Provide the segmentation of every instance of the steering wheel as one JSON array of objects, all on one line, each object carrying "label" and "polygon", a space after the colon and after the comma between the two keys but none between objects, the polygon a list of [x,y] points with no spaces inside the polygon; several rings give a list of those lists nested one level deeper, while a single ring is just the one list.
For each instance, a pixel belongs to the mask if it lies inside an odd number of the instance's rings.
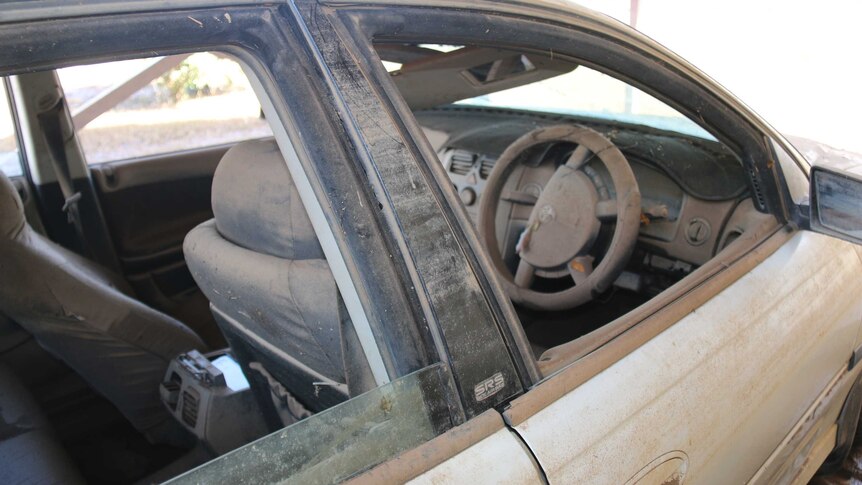
[{"label": "steering wheel", "polygon": [[[492,263],[501,277],[505,289],[512,300],[527,307],[540,310],[563,310],[573,308],[589,301],[612,285],[630,259],[638,235],[641,216],[640,192],[632,170],[622,152],[605,137],[592,129],[575,125],[559,125],[535,129],[513,142],[498,159],[487,180],[479,206],[479,233],[487,248]],[[526,170],[536,169],[523,164],[524,153],[535,146],[554,142],[569,142],[578,146],[565,163],[557,168],[538,196],[521,191],[507,191],[504,198],[504,186],[519,164]],[[535,201],[525,229],[521,234],[515,249],[520,259],[514,276],[504,263],[497,237],[497,212],[506,203],[510,212],[513,204],[530,204]],[[570,275],[574,283],[572,287],[557,292],[544,292],[531,289],[537,274]],[[598,265],[594,268],[595,257],[591,254],[603,224],[615,224],[610,242]],[[615,197],[605,187],[596,185],[596,171],[585,164],[595,158],[605,166],[613,184]]]}]

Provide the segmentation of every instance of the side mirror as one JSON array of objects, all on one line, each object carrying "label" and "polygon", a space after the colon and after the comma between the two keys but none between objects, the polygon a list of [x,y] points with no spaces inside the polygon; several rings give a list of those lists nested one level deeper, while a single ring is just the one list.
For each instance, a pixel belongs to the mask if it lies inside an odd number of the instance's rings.
[{"label": "side mirror", "polygon": [[832,236],[858,244],[862,244],[862,176],[845,171],[819,166],[813,166],[811,172],[810,197],[810,226],[813,231]]}]

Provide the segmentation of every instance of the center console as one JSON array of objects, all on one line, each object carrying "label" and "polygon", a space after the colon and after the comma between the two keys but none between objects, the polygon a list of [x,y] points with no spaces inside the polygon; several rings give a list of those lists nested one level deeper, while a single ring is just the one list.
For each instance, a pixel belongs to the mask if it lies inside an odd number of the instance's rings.
[{"label": "center console", "polygon": [[226,350],[204,354],[194,350],[181,354],[173,359],[160,386],[160,392],[163,403],[179,423],[200,439],[203,444],[213,452],[220,455],[263,436],[267,430],[262,414],[239,365]]}]

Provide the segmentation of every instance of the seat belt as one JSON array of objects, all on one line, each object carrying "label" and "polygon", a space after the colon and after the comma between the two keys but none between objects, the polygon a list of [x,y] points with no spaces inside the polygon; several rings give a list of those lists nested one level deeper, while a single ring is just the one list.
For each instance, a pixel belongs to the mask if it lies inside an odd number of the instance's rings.
[{"label": "seat belt", "polygon": [[92,249],[88,243],[81,219],[78,204],[82,196],[81,192],[75,190],[65,149],[66,140],[63,135],[61,121],[64,108],[63,97],[58,97],[55,103],[50,107],[39,112],[37,116],[41,131],[46,145],[49,151],[51,160],[64,200],[62,211],[66,213],[68,223],[73,225],[81,246],[81,250],[91,256]]}]

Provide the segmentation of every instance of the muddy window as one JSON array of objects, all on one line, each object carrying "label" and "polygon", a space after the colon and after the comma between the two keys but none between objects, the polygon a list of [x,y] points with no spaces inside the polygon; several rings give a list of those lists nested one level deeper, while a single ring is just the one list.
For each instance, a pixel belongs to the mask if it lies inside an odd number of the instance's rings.
[{"label": "muddy window", "polygon": [[197,53],[189,55],[122,61],[66,68],[58,72],[87,161],[92,164],[226,144],[250,139],[272,136],[268,124],[262,117],[260,105],[238,63],[222,54],[214,53]]},{"label": "muddy window", "polygon": [[442,364],[435,364],[398,379],[305,420],[276,432],[177,478],[172,483],[179,484],[256,482],[261,483],[336,483],[423,443],[448,430],[453,425],[449,417],[444,388]]}]

